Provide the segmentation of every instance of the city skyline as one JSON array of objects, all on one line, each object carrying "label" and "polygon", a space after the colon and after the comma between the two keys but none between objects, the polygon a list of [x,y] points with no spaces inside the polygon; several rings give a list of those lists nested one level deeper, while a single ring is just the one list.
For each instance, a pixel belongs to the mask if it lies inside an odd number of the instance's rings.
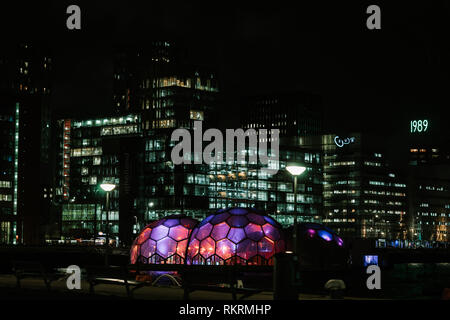
[{"label": "city skyline", "polygon": [[[450,4],[446,1],[395,3],[350,2],[240,3],[133,1],[124,2],[51,0],[44,2],[15,2],[0,9],[0,256],[0,298],[121,299],[205,299],[304,300],[450,299],[450,130],[445,113],[450,103],[450,47],[445,44],[450,35]],[[220,314],[220,307],[197,307],[191,300],[183,308],[169,307],[178,316]],[[271,302],[247,308],[245,304],[229,304],[241,314],[271,314]]]},{"label": "city skyline", "polygon": [[[59,17],[58,12],[64,11],[64,3],[49,2],[36,12],[43,13],[15,22],[8,16],[3,21],[12,25],[22,22],[17,28],[18,34],[25,33],[29,39],[48,44],[55,56],[57,94],[52,98],[56,109],[61,114],[109,110],[111,89],[112,55],[114,46],[128,44],[140,48],[151,38],[177,40],[186,48],[190,59],[216,66],[220,77],[223,108],[238,110],[241,96],[278,92],[283,89],[318,93],[323,97],[326,125],[331,133],[343,128],[348,131],[365,130],[388,136],[403,124],[407,126],[408,116],[425,117],[440,110],[446,105],[445,82],[448,78],[449,64],[444,57],[448,52],[441,39],[445,39],[444,17],[450,13],[444,3],[408,6],[386,5],[383,17],[384,28],[377,33],[370,33],[364,26],[364,5],[336,4],[323,6],[303,5],[295,7],[265,6],[255,10],[249,6],[240,7],[224,6],[220,13],[200,4],[194,6],[182,5],[171,7],[159,4],[133,4],[124,8],[126,14],[118,15],[117,4],[86,4],[85,26],[78,34],[55,26],[64,22],[64,16]],[[437,8],[441,19],[432,19],[431,12]],[[231,128],[238,126],[229,118],[224,125]]]}]

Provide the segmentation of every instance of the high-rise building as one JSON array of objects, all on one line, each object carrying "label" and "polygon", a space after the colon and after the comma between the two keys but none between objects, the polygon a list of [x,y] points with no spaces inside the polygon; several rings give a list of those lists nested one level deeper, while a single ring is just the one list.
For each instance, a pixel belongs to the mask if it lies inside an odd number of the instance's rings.
[{"label": "high-rise building", "polygon": [[17,213],[18,183],[18,169],[19,129],[20,121],[19,114],[20,104],[18,100],[13,96],[8,97],[6,93],[2,93],[0,100],[1,107],[0,108],[0,244],[6,244],[17,243],[16,237],[17,231],[17,222],[18,217]]},{"label": "high-rise building", "polygon": [[418,166],[409,166],[408,185],[409,204],[408,211],[408,239],[415,240],[426,242],[430,245],[437,242],[446,242],[450,241],[450,166],[443,164],[423,164]]},{"label": "high-rise building", "polygon": [[[51,185],[52,173],[49,169],[51,126],[49,97],[50,91],[50,83],[51,59],[46,51],[28,44],[7,47],[2,53],[0,59],[0,94],[3,134],[2,139],[5,152],[1,154],[5,159],[1,164],[0,170],[3,176],[0,180],[5,182],[4,186],[10,186],[8,191],[12,197],[8,196],[6,202],[11,202],[12,207],[8,204],[6,209],[2,209],[2,232],[1,241],[8,243],[16,243],[35,244],[41,242],[44,230],[42,226],[49,222],[49,213],[51,205]],[[3,190],[2,194],[8,193]]]},{"label": "high-rise building", "polygon": [[[138,196],[139,178],[141,174],[142,138],[141,121],[139,115],[129,114],[125,116],[110,117],[91,119],[66,119],[58,121],[59,127],[58,177],[55,200],[60,204],[61,216],[61,237],[65,239],[96,239],[107,233],[110,239],[120,239],[126,242],[131,241],[133,228],[136,218],[135,202]],[[105,206],[106,195],[99,185],[105,182],[115,184],[116,188],[110,193],[109,208]],[[109,210],[108,220],[106,216]]]},{"label": "high-rise building", "polygon": [[356,133],[346,135],[331,134],[303,139],[306,145],[320,145],[323,153],[323,222],[343,237],[352,238],[401,239],[406,238],[406,229],[405,218],[407,207],[407,190],[405,181],[390,165],[385,156],[383,147],[375,137]]},{"label": "high-rise building", "polygon": [[423,120],[410,120],[408,134],[403,151],[407,154],[405,170],[408,177],[408,235],[408,239],[422,242],[422,244],[432,246],[437,243],[450,241],[450,203],[449,199],[450,193],[450,154],[447,127],[442,120],[431,117],[417,117]]},{"label": "high-rise building", "polygon": [[218,85],[216,73],[208,68],[189,65],[186,61],[180,48],[176,47],[173,42],[161,41],[154,41],[150,47],[142,49],[118,49],[115,55],[114,94],[114,105],[121,110],[131,110],[141,115],[144,144],[143,174],[141,178],[140,188],[139,211],[144,213],[140,223],[171,213],[183,213],[193,216],[204,216],[208,209],[207,195],[201,187],[188,188],[188,176],[206,174],[207,168],[206,164],[193,164],[173,165],[171,158],[171,150],[175,143],[171,141],[172,131],[178,128],[193,129],[195,121],[201,121],[204,128],[208,128],[213,117],[212,114],[218,99]]},{"label": "high-rise building", "polygon": [[[184,128],[193,131],[194,121],[201,121],[206,128],[217,100],[218,87],[215,73],[206,68],[189,65],[172,42],[154,40],[148,48],[117,48],[114,54],[113,116],[80,120],[67,119],[60,121],[61,142],[59,179],[57,192],[62,205],[62,235],[67,238],[93,239],[100,232],[105,234],[104,197],[98,187],[103,180],[110,180],[118,186],[111,194],[110,208],[111,238],[118,237],[124,244],[131,243],[131,232],[138,230],[151,220],[173,213],[182,213],[200,218],[208,214],[208,199],[206,193],[198,192],[198,188],[189,189],[186,183],[189,174],[206,173],[206,164],[174,165],[171,158],[171,149],[177,143],[171,140],[173,129]],[[106,130],[113,131],[106,135]]]},{"label": "high-rise building", "polygon": [[320,96],[314,94],[303,92],[287,92],[285,93],[280,93],[247,97],[243,99],[241,109],[241,122],[244,128],[248,128],[259,129],[263,128],[268,129],[279,129],[281,137],[295,137],[322,134],[323,113]]}]

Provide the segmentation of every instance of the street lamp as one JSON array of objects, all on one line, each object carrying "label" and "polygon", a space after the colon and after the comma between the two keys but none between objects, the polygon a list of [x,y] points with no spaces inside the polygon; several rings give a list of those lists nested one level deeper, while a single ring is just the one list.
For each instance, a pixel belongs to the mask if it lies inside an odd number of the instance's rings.
[{"label": "street lamp", "polygon": [[295,253],[298,253],[297,246],[298,235],[297,220],[298,215],[297,210],[297,177],[303,173],[306,169],[306,167],[301,165],[297,163],[288,163],[287,167],[286,165],[286,169],[293,177],[294,175],[294,236],[294,246],[293,248]]},{"label": "street lamp", "polygon": [[116,185],[115,184],[107,183],[102,183],[100,186],[102,190],[106,191],[106,234],[105,243],[106,247],[105,250],[105,264],[108,265],[108,258],[109,238],[109,202],[110,192],[115,189]]}]

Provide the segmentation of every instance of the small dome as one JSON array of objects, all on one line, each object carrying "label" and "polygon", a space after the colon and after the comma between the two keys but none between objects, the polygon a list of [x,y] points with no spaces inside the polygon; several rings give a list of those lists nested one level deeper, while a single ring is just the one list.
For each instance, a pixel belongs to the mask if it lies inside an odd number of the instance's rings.
[{"label": "small dome", "polygon": [[146,226],[140,233],[133,243],[130,253],[132,264],[139,263],[159,263],[180,264],[184,264],[186,250],[189,238],[194,227],[198,224],[197,220],[181,215],[172,215],[156,221]]},{"label": "small dome", "polygon": [[303,223],[299,225],[300,235],[307,239],[318,239],[327,243],[331,245],[336,245],[339,247],[343,247],[344,243],[342,239],[332,230],[321,224],[315,223]]},{"label": "small dome", "polygon": [[255,265],[269,265],[273,264],[273,254],[285,251],[285,242],[281,226],[278,222],[261,212],[255,209],[247,208],[229,208],[220,210],[206,218],[193,230],[189,244],[187,254],[187,264],[232,264]]}]

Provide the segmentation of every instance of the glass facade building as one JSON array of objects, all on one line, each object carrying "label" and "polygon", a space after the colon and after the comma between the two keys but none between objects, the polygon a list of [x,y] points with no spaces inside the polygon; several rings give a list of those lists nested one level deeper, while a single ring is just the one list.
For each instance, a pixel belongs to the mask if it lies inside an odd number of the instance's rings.
[{"label": "glass facade building", "polygon": [[323,175],[324,179],[323,200],[323,223],[331,228],[343,237],[360,238],[406,239],[407,190],[405,180],[393,169],[385,158],[382,147],[372,137],[356,133],[345,135],[325,135],[315,138],[317,144],[321,145],[323,153]]},{"label": "glass facade building", "polygon": [[[252,164],[248,161],[238,162],[236,156],[234,162],[214,163],[209,165],[207,175],[189,176],[188,182],[193,185],[199,182],[208,187],[209,209],[214,210],[234,206],[260,209],[275,217],[279,223],[285,227],[293,224],[295,210],[297,210],[299,222],[320,222],[322,218],[322,165],[320,152],[311,149],[301,148],[298,144],[298,139],[281,138],[278,166],[275,162],[269,165],[277,166],[278,171],[275,175],[267,172],[261,164]],[[300,176],[297,188],[297,203],[295,207],[294,199],[294,183],[293,178],[286,170],[287,163],[296,161],[306,166],[306,171]]]},{"label": "glass facade building", "polygon": [[[81,120],[67,119],[58,121],[60,134],[58,161],[58,176],[55,199],[60,204],[61,216],[61,234],[63,238],[76,238],[93,239],[109,230],[111,238],[119,237],[119,209],[123,210],[125,223],[131,224],[132,218],[128,216],[133,209],[135,195],[131,191],[136,188],[132,177],[139,174],[138,167],[140,151],[139,147],[142,134],[140,116],[132,114],[122,116]],[[110,193],[109,210],[109,215],[107,220],[105,206],[105,192],[98,186],[104,182],[113,183],[117,187]],[[131,192],[131,199],[126,200],[127,194]],[[110,226],[105,228],[108,219]],[[122,198],[118,197],[125,192]]]},{"label": "glass facade building", "polygon": [[9,99],[2,95],[0,113],[0,206],[0,244],[9,244],[16,243],[17,219],[18,174],[19,133],[20,119],[20,104],[12,98]]},{"label": "glass facade building", "polygon": [[15,46],[6,46],[0,54],[0,207],[0,243],[13,244],[17,243],[36,244],[42,240],[45,228],[49,224],[52,190],[52,172],[49,167],[52,156],[50,147],[51,139],[50,79],[52,61],[47,50],[39,47],[26,44],[22,44]]},{"label": "glass facade building", "polygon": [[409,203],[409,239],[413,240],[426,241],[430,243],[437,242],[450,242],[450,171],[448,165],[423,165],[410,168],[409,183],[408,182]]},{"label": "glass facade building", "polygon": [[171,142],[171,133],[178,128],[184,128],[192,131],[195,121],[201,121],[204,128],[210,127],[218,97],[219,88],[215,72],[204,67],[199,67],[189,64],[182,50],[172,42],[162,41],[153,41],[149,47],[140,49],[117,48],[115,56],[114,93],[114,107],[121,111],[130,110],[141,115],[141,127],[143,134],[143,147],[142,174],[139,185],[139,197],[137,204],[139,213],[138,220],[141,228],[151,221],[172,214],[179,213],[198,218],[203,218],[208,209],[207,186],[199,183],[191,189],[188,182],[191,176],[206,174],[208,166],[201,164],[172,165],[171,151],[176,142]]}]

